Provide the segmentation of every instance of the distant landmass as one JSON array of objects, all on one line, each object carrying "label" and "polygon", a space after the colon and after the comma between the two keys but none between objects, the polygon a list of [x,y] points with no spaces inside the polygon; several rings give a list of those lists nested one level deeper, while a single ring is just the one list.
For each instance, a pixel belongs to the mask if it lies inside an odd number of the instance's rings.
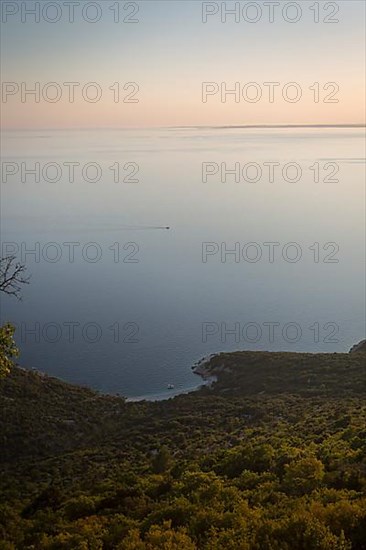
[{"label": "distant landmass", "polygon": [[330,124],[324,123],[326,124],[258,124],[236,125],[225,125],[203,126],[175,126],[171,128],[177,129],[181,128],[182,129],[255,129],[266,128],[270,129],[283,128],[366,128],[366,123],[350,123],[334,124]]}]

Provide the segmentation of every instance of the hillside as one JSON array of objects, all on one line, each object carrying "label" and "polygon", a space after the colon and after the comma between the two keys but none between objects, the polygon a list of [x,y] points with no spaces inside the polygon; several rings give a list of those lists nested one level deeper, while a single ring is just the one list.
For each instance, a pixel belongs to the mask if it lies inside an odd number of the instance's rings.
[{"label": "hillside", "polygon": [[204,364],[205,375],[215,375],[218,381],[213,386],[163,402],[128,402],[118,397],[101,395],[88,389],[73,386],[35,372],[14,368],[8,377],[0,381],[0,436],[1,446],[0,549],[167,549],[251,549],[255,550],[338,549],[366,549],[366,355],[362,352],[347,354],[313,354],[242,352],[218,354]]}]

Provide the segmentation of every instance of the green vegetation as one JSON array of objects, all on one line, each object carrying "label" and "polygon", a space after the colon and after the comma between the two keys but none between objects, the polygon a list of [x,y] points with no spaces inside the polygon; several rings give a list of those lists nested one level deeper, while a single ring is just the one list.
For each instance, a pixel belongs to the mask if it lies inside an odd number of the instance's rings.
[{"label": "green vegetation", "polygon": [[15,330],[13,326],[7,323],[0,327],[0,378],[10,373],[10,370],[13,365],[13,359],[19,355],[19,351],[16,346],[15,342],[13,338]]},{"label": "green vegetation", "polygon": [[238,352],[214,357],[205,368],[207,373],[217,374],[218,380],[212,387],[166,401],[130,403],[118,397],[100,395],[90,390],[69,385],[55,379],[15,367],[0,382],[1,419],[0,550],[22,549],[217,550],[333,550],[366,549],[366,378],[365,353],[339,354],[313,354]]},{"label": "green vegetation", "polygon": [[[12,255],[0,258],[0,293],[12,296],[20,300],[21,298],[21,286],[29,283],[29,278],[24,275],[26,268],[25,266],[16,261],[16,257]],[[6,323],[0,327],[0,378],[8,374],[13,364],[13,359],[17,357],[19,353],[13,338],[15,329],[10,323]]]}]

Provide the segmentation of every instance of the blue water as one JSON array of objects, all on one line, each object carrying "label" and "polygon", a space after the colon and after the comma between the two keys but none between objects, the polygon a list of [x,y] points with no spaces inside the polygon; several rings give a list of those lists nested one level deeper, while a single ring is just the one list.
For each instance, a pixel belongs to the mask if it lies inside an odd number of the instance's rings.
[{"label": "blue water", "polygon": [[[7,131],[2,136],[3,173],[1,238],[4,252],[14,251],[25,262],[32,281],[23,288],[23,301],[2,297],[1,321],[9,320],[18,326],[16,338],[21,351],[20,365],[41,370],[65,380],[132,397],[166,395],[196,386],[200,381],[191,371],[192,364],[203,356],[223,350],[346,351],[365,334],[364,299],[365,260],[364,255],[364,185],[365,169],[363,129],[320,129],[181,129],[69,131]],[[249,170],[247,180],[236,181],[233,175],[221,182],[220,163],[231,169],[238,163]],[[53,166],[38,182],[21,168],[33,169],[37,161],[42,168],[49,162],[61,166],[61,175]],[[297,263],[283,260],[284,246],[295,241],[297,248],[287,248],[288,258],[301,249],[302,257]],[[289,161],[302,167],[300,181],[290,166],[286,182],[281,171]],[[90,182],[98,172],[92,166],[85,179],[80,168],[91,162],[99,164],[101,180]],[[202,162],[218,168],[219,172],[202,181]],[[280,163],[273,182],[269,180],[264,163]],[[273,263],[269,261],[267,242],[277,242]],[[14,163],[5,167],[18,167],[17,174],[4,176],[4,162]],[[73,183],[64,163],[77,162]],[[138,180],[114,182],[116,163],[120,166],[120,179]],[[239,245],[241,257],[225,253]],[[256,183],[254,169],[259,165],[263,176]],[[70,260],[70,242],[74,242],[74,262]],[[319,163],[319,182],[315,181],[315,163]],[[210,253],[202,262],[202,246]],[[252,262],[259,249],[263,257]]]}]

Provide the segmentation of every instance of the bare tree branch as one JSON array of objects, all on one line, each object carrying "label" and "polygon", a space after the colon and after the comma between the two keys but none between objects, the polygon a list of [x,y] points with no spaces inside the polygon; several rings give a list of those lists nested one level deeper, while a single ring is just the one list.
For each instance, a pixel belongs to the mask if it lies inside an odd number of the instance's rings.
[{"label": "bare tree branch", "polygon": [[21,287],[25,284],[29,284],[30,277],[25,276],[26,267],[18,262],[16,262],[16,256],[8,256],[0,259],[0,291],[10,295],[14,296],[21,301]]}]

